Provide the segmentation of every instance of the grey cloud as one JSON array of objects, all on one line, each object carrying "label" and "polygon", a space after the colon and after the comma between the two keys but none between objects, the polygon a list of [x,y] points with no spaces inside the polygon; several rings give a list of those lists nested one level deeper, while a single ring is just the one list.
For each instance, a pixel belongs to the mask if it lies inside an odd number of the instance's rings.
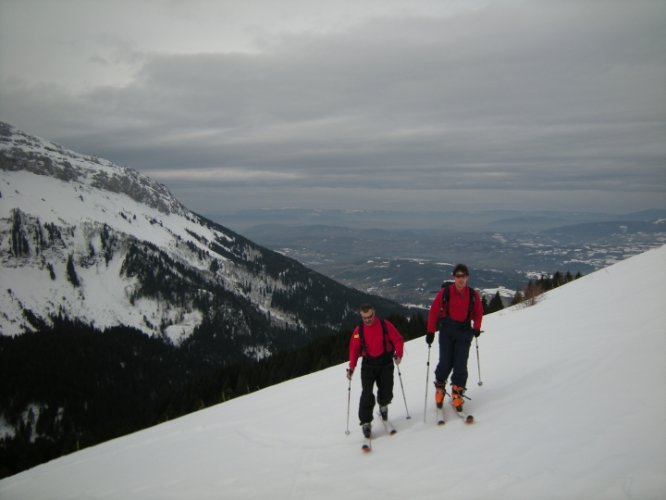
[{"label": "grey cloud", "polygon": [[[63,144],[150,172],[168,169],[238,169],[282,172],[295,174],[284,182],[273,176],[218,181],[218,190],[241,186],[322,189],[333,187],[348,189],[370,183],[374,189],[427,191],[432,189],[453,190],[627,191],[664,193],[666,186],[666,98],[665,5],[660,1],[533,2],[501,3],[443,18],[385,18],[366,23],[341,33],[287,35],[260,54],[143,55],[144,64],[130,86],[98,88],[81,97],[48,90],[36,102],[34,92],[1,90],[2,102],[14,101],[10,112]],[[186,190],[187,182],[171,180],[169,184]],[[214,181],[191,180],[191,186]]]}]

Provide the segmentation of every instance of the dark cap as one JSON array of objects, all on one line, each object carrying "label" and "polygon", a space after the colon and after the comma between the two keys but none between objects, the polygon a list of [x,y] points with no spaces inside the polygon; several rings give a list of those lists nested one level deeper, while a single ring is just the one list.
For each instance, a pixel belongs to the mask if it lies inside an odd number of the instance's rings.
[{"label": "dark cap", "polygon": [[453,275],[457,275],[455,274],[461,273],[466,274],[464,275],[469,276],[469,271],[467,266],[463,264],[457,264],[454,268],[452,274]]}]

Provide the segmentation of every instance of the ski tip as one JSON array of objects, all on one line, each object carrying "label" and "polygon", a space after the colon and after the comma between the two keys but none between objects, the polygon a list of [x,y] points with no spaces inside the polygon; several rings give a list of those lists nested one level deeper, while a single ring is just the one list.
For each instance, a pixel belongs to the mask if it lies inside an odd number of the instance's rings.
[{"label": "ski tip", "polygon": [[436,424],[441,426],[445,424],[445,421],[444,420],[440,420],[437,422],[438,423]]},{"label": "ski tip", "polygon": [[472,415],[468,415],[465,420],[466,425],[467,424],[471,424],[474,423],[474,417]]},{"label": "ski tip", "polygon": [[362,447],[362,451],[365,453],[369,453],[371,451],[371,447],[369,445],[365,444]]},{"label": "ski tip", "polygon": [[395,435],[397,432],[397,430],[393,429],[392,429],[389,434],[391,435]]}]

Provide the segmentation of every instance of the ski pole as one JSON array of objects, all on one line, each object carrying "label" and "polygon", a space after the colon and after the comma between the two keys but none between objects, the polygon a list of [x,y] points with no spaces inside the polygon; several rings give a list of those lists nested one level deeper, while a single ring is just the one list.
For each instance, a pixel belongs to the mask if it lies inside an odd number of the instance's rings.
[{"label": "ski pole", "polygon": [[427,366],[426,381],[425,395],[424,414],[424,423],[426,420],[427,411],[428,393],[428,383],[429,379],[430,361],[431,346],[429,343],[428,348]]},{"label": "ski pole", "polygon": [[345,434],[348,435],[350,434],[349,426],[350,410],[350,406],[351,386],[351,377],[349,380],[348,389],[347,408],[346,429]]},{"label": "ski pole", "polygon": [[481,378],[480,363],[479,354],[478,337],[475,337],[476,347],[477,360],[478,374],[479,381],[478,382],[478,386],[482,386],[483,384]]},{"label": "ski pole", "polygon": [[400,370],[399,365],[396,364],[396,365],[398,372],[400,384],[402,392],[407,415],[406,419],[411,419],[411,417],[409,414],[403,383]]}]

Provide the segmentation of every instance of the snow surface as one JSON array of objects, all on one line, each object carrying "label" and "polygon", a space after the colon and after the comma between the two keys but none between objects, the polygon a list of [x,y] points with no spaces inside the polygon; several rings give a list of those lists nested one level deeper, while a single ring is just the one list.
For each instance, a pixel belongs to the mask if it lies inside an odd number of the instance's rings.
[{"label": "snow surface", "polygon": [[[198,222],[198,217],[185,209],[164,213],[123,193],[115,193],[76,181],[66,182],[56,178],[27,171],[0,171],[0,246],[6,255],[0,261],[0,335],[16,335],[33,330],[23,313],[26,308],[49,324],[51,316],[57,316],[62,308],[70,316],[102,329],[120,324],[136,328],[150,335],[163,335],[177,344],[190,335],[203,320],[204,312],[159,299],[144,297],[131,304],[130,297],[137,286],[137,280],[123,275],[120,271],[124,262],[129,238],[152,243],[175,260],[209,274],[211,259],[216,259],[220,269],[211,279],[237,295],[243,297],[270,316],[275,325],[298,325],[298,317],[270,306],[272,296],[261,292],[263,287],[281,291],[290,285],[263,272],[251,272],[243,265],[209,249],[208,243],[213,242],[233,253],[234,234]],[[44,253],[34,252],[30,257],[14,258],[9,249],[11,242],[8,236],[12,223],[11,212],[15,208],[42,224],[56,224],[64,235],[65,247],[52,248]],[[106,224],[121,241],[121,248],[107,264],[101,256],[100,229]],[[70,160],[87,179],[100,169],[100,165],[71,156]],[[73,255],[80,287],[73,287],[66,279],[67,255]],[[258,251],[249,244],[237,260],[253,261],[258,255]],[[95,251],[94,264],[80,265],[80,260],[89,260],[91,244]],[[265,286],[246,290],[245,283],[258,281]],[[206,255],[213,254],[203,259],[190,249],[192,245]],[[57,280],[51,278],[46,263],[52,264]],[[149,188],[152,181],[144,177],[137,177]],[[177,204],[176,198],[165,198],[171,206]]]},{"label": "snow surface", "polygon": [[[66,182],[50,177],[23,171],[0,171],[0,180],[4,189],[0,213],[0,217],[9,217],[10,206],[39,219],[41,224],[51,223],[75,228],[71,250],[75,256],[87,255],[89,243],[99,245],[99,239],[90,235],[106,224],[120,233],[151,242],[199,268],[207,267],[174,246],[175,239],[190,241],[204,250],[208,249],[187,233],[187,228],[201,234],[209,241],[228,237],[222,233],[194,224],[181,215],[172,213],[166,214],[121,194],[112,193],[74,182]],[[169,311],[168,304],[146,298],[142,308],[130,307],[127,288],[132,288],[132,278],[124,281],[119,278],[124,253],[118,251],[107,265],[76,266],[82,287],[76,289],[63,279],[53,281],[41,263],[43,256],[38,255],[26,262],[9,260],[0,264],[0,280],[7,285],[0,293],[4,315],[0,315],[0,334],[11,335],[21,332],[22,308],[27,308],[42,317],[57,313],[62,304],[73,316],[102,328],[120,324],[130,325],[150,334],[155,333],[145,325],[144,316],[149,317],[154,324],[171,323],[175,327],[166,333],[175,342],[190,334],[203,318],[201,311]],[[56,277],[63,278],[66,274],[65,261],[54,264]],[[99,255],[100,248],[94,248]],[[219,261],[227,260],[220,256]]]},{"label": "snow surface", "polygon": [[[436,427],[432,387],[428,387],[427,412],[423,419],[428,350],[422,337],[408,343],[400,369],[411,419],[407,419],[397,372],[391,418],[399,433],[388,437],[375,420],[374,452],[363,455],[356,413],[361,386],[357,375],[352,382],[350,436],[345,435],[348,386],[343,365],[317,372],[70,455],[0,481],[0,499],[43,499],[386,499],[663,499],[666,494],[666,335],[663,285],[666,281],[666,245],[594,273],[546,294],[535,306],[510,308],[486,317],[479,345],[483,386],[479,386],[474,343],[470,353],[467,409],[476,416],[476,423],[468,427],[448,409],[448,421],[444,427]],[[438,356],[433,349],[430,369],[434,368]]]}]

